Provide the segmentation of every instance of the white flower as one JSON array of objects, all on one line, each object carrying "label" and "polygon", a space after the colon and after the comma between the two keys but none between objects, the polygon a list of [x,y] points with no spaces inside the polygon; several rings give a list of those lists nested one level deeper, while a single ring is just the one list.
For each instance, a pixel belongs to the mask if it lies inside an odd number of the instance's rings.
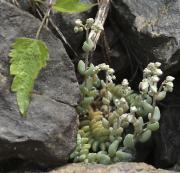
[{"label": "white flower", "polygon": [[140,81],[139,88],[139,89],[145,92],[149,91],[148,90],[149,84],[147,79],[144,79],[141,83]]},{"label": "white flower", "polygon": [[118,106],[120,105],[120,101],[117,99],[115,99],[114,102],[115,105]]},{"label": "white flower", "polygon": [[128,114],[123,114],[123,116],[122,114],[120,118],[125,119],[128,117]]},{"label": "white flower", "polygon": [[114,69],[110,68],[109,67],[108,72],[109,74],[113,74],[115,72]]},{"label": "white flower", "polygon": [[171,76],[167,76],[166,79],[166,81],[171,82],[175,80],[175,78]]},{"label": "white flower", "polygon": [[174,85],[172,82],[167,82],[166,85],[168,87],[172,87],[173,89]]},{"label": "white flower", "polygon": [[128,86],[129,84],[128,80],[127,79],[123,79],[122,84],[124,86]]},{"label": "white flower", "polygon": [[153,93],[157,93],[157,86],[153,85],[150,85],[151,92]]},{"label": "white flower", "polygon": [[94,19],[93,18],[89,18],[86,20],[86,24],[93,24],[94,23]]},{"label": "white flower", "polygon": [[149,63],[147,67],[149,68],[147,69],[151,68],[154,68],[155,64],[153,63]]},{"label": "white flower", "polygon": [[115,80],[116,78],[115,74],[114,76],[113,74],[112,79]]},{"label": "white flower", "polygon": [[132,123],[134,119],[134,116],[130,114],[129,114],[127,118],[128,120],[128,122]]},{"label": "white flower", "polygon": [[130,112],[136,112],[137,110],[136,106],[132,106],[131,108],[130,106]]},{"label": "white flower", "polygon": [[143,72],[144,72],[145,75],[151,74],[151,70],[150,70],[147,68],[145,68]]},{"label": "white flower", "polygon": [[126,103],[126,99],[122,97],[120,100],[121,103]]},{"label": "white flower", "polygon": [[151,77],[152,82],[158,82],[160,80],[158,76],[155,75]]},{"label": "white flower", "polygon": [[162,70],[160,69],[156,69],[154,72],[155,75],[159,76],[163,74]]},{"label": "white flower", "polygon": [[155,62],[155,66],[158,67],[162,66],[161,65],[161,63],[159,62]]}]

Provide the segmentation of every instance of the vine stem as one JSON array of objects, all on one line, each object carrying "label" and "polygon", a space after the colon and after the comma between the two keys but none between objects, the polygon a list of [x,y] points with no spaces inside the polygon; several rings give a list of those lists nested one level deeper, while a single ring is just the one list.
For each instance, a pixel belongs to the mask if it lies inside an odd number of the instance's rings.
[{"label": "vine stem", "polygon": [[39,27],[36,34],[36,39],[39,39],[39,36],[41,31],[43,27],[46,22],[46,20],[50,15],[51,10],[52,6],[52,1],[54,0],[49,0],[49,3],[48,8],[45,14]]}]

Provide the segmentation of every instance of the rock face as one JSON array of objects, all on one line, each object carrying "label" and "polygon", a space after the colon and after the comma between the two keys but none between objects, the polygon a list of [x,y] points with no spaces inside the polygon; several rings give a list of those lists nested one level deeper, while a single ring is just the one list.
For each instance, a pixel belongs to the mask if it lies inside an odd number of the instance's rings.
[{"label": "rock face", "polygon": [[85,36],[83,32],[79,33],[75,33],[74,31],[75,21],[76,19],[80,19],[84,22],[85,22],[87,18],[94,17],[94,15],[92,11],[90,9],[88,12],[80,13],[68,14],[70,13],[54,13],[52,17],[52,18],[54,22],[57,26],[62,32],[65,37],[69,43],[76,52],[80,52],[82,49],[82,45],[85,39]]},{"label": "rock face", "polygon": [[151,166],[144,163],[134,163],[123,162],[108,166],[97,164],[71,164],[60,168],[56,170],[49,172],[52,173],[85,173],[83,172],[90,173],[172,173],[174,172],[158,169],[157,169]]},{"label": "rock face", "polygon": [[[76,19],[80,19],[84,22],[85,22],[87,18],[94,17],[95,17],[96,12],[95,14],[96,7],[82,13],[61,13],[54,11],[51,15],[51,16],[53,23],[53,27],[50,21],[50,26],[54,34],[61,39],[64,37],[66,41],[62,40],[68,54],[73,61],[73,62],[77,63],[81,57],[79,54],[82,53],[82,45],[85,39],[85,33],[81,32],[79,33],[75,33],[74,31],[75,21]],[[32,0],[19,0],[18,3],[18,7],[33,14],[34,16],[39,17],[35,9],[35,5],[32,2]],[[50,0],[44,0],[44,4],[39,6],[39,7],[44,13],[46,12],[49,1]],[[82,2],[89,3],[96,3],[96,0],[82,0]],[[12,0],[6,0],[8,1],[12,3]],[[56,29],[55,30],[54,25],[56,25]],[[12,4],[16,5],[16,2]]]},{"label": "rock face", "polygon": [[32,98],[27,117],[21,117],[18,110],[15,94],[10,91],[10,86],[12,79],[9,74],[9,63],[8,52],[13,41],[18,37],[34,37],[40,24],[39,20],[38,20],[29,14],[20,10],[3,0],[0,0],[0,82],[0,166],[3,161],[7,161],[10,165],[11,160],[21,159],[25,162],[29,162],[44,168],[56,166],[61,164],[67,162],[69,155],[75,146],[77,125],[77,115],[74,106],[76,105],[79,98],[79,93],[78,84],[75,77],[74,68],[60,40],[55,37],[50,31],[42,31],[40,38],[45,41],[49,50],[50,57],[46,68],[42,70],[38,78],[35,83],[35,94],[32,94]]},{"label": "rock face", "polygon": [[[140,0],[136,1],[128,0],[112,0],[112,7],[110,19],[112,25],[116,30],[115,32],[117,36],[121,38],[121,44],[128,48],[127,57],[130,57],[127,63],[132,63],[133,68],[140,66],[140,71],[149,61],[158,61],[162,62],[165,73],[176,75],[175,85],[175,89],[173,93],[167,96],[166,100],[162,105],[162,114],[160,131],[154,135],[152,139],[146,144],[138,146],[137,156],[140,157],[140,161],[147,161],[158,167],[165,168],[170,168],[180,171],[180,120],[179,116],[180,108],[180,99],[179,86],[180,82],[179,77],[180,65],[180,20],[179,16],[180,10],[180,1],[178,0],[171,1],[149,0]],[[137,72],[135,69],[133,73]],[[119,63],[121,60],[118,60]]]},{"label": "rock face", "polygon": [[[179,16],[180,8],[180,2],[177,0],[173,1],[145,0],[134,1],[128,0],[112,0],[112,14],[111,19],[118,25],[119,33],[123,34],[125,39],[122,39],[129,49],[129,53],[131,54],[132,58],[136,59],[139,65],[145,66],[148,62],[153,61],[159,61],[163,63],[164,70],[172,71],[176,71],[180,70],[179,66],[180,56],[180,20]],[[115,34],[119,35],[118,33]]]},{"label": "rock face", "polygon": [[179,171],[180,171],[180,89],[179,91],[180,85],[180,79],[179,74],[177,74],[175,82],[175,87],[173,93],[169,95],[168,96],[164,103],[162,107],[162,112],[163,116],[162,116],[160,129],[159,133],[155,139],[156,143],[155,156],[154,162],[156,167],[157,166],[163,167],[165,168],[169,167],[173,167],[174,170]]}]

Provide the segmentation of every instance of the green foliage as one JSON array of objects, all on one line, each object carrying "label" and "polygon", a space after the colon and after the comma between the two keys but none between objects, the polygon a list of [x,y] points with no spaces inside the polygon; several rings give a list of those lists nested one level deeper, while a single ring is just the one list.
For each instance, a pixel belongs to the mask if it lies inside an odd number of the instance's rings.
[{"label": "green foliage", "polygon": [[[148,141],[154,131],[158,130],[159,126],[159,122],[161,115],[158,106],[156,106],[156,102],[165,98],[167,92],[172,92],[173,88],[173,82],[174,78],[168,75],[165,80],[159,86],[160,76],[163,74],[160,68],[161,64],[157,62],[155,63],[151,63],[144,69],[143,78],[139,85],[139,92],[135,92],[130,88],[128,80],[124,79],[121,84],[116,85],[113,81],[115,79],[114,70],[105,64],[99,64],[97,67],[92,64],[85,68],[85,63],[81,60],[78,65],[78,69],[80,73],[84,78],[84,82],[80,85],[81,96],[81,100],[77,108],[77,110],[80,116],[80,126],[77,137],[77,145],[75,150],[71,155],[71,159],[75,162],[110,164],[122,161],[131,161],[136,159],[136,143],[139,142],[144,143]],[[99,72],[104,72],[105,76],[105,79],[100,79]]]},{"label": "green foliage", "polygon": [[42,68],[46,66],[46,62],[48,58],[48,50],[44,42],[43,42],[39,40],[27,38],[18,38],[12,46],[12,49],[9,55],[11,59],[10,62],[11,63],[10,70],[10,74],[14,76],[13,82],[11,87],[11,91],[16,92],[17,100],[20,112],[23,115],[25,115],[27,111],[30,100],[30,93],[32,92],[34,84],[34,81],[37,77],[39,72]]},{"label": "green foliage", "polygon": [[[43,27],[48,20],[46,20],[49,16],[50,11],[53,9],[59,12],[67,12],[71,13],[78,12],[82,12],[87,10],[97,4],[85,3],[80,2],[80,0],[56,0],[55,4],[49,4],[48,10],[41,23],[36,34],[36,39],[24,38],[18,38],[15,42],[12,47],[12,49],[9,55],[11,58],[10,74],[14,76],[13,82],[11,87],[11,91],[16,92],[18,106],[21,114],[24,115],[26,114],[30,101],[30,94],[33,89],[34,83],[34,81],[38,75],[38,74],[41,69],[42,68],[46,66],[46,62],[49,55],[48,56],[48,51],[46,46],[44,42],[38,40],[39,35]],[[42,3],[46,0],[34,0],[33,3]],[[88,103],[92,99],[88,98],[87,98]]]},{"label": "green foliage", "polygon": [[62,12],[72,13],[83,12],[88,10],[97,4],[83,3],[79,1],[81,0],[56,0],[56,2],[53,6],[53,8],[55,11]]}]

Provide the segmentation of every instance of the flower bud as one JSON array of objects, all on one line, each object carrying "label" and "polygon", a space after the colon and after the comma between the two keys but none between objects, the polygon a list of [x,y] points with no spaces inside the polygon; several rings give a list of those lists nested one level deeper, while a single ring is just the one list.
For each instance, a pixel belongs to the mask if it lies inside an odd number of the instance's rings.
[{"label": "flower bud", "polygon": [[76,25],[78,26],[82,26],[82,22],[81,19],[77,19],[75,22]]},{"label": "flower bud", "polygon": [[157,86],[154,85],[150,85],[150,90],[151,88],[152,93],[157,93]]},{"label": "flower bud", "polygon": [[151,74],[151,70],[150,70],[147,68],[145,68],[143,72],[144,72],[145,75]]},{"label": "flower bud", "polygon": [[113,74],[112,79],[115,80],[116,78],[115,74],[114,76]]},{"label": "flower bud", "polygon": [[166,79],[166,81],[170,82],[174,81],[175,78],[171,76],[167,76]]},{"label": "flower bud", "polygon": [[94,19],[92,18],[90,18],[86,20],[86,24],[91,25],[94,23]]},{"label": "flower bud", "polygon": [[141,83],[140,81],[139,88],[139,89],[143,91],[144,92],[148,92],[148,89],[149,85],[148,81],[144,79]]},{"label": "flower bud", "polygon": [[169,87],[173,88],[174,86],[175,85],[171,82],[168,82],[167,81],[166,86]]},{"label": "flower bud", "polygon": [[151,78],[152,82],[158,82],[160,80],[159,77],[155,75],[156,76],[152,76]]},{"label": "flower bud", "polygon": [[150,68],[154,68],[155,63],[154,65],[154,63],[149,63],[147,67]]},{"label": "flower bud", "polygon": [[137,111],[137,108],[135,106],[131,106],[133,107],[130,107],[130,112],[134,112],[133,113]]},{"label": "flower bud", "polygon": [[79,27],[79,32],[82,32],[84,30],[83,27]]},{"label": "flower bud", "polygon": [[126,103],[126,99],[122,97],[120,100],[121,103]]},{"label": "flower bud", "polygon": [[127,79],[123,79],[122,84],[124,86],[128,86],[129,84],[128,80]]},{"label": "flower bud", "polygon": [[75,26],[74,28],[74,32],[77,33],[79,32],[79,27]]},{"label": "flower bud", "polygon": [[158,67],[162,66],[161,65],[161,63],[159,62],[155,62],[155,66]]},{"label": "flower bud", "polygon": [[158,75],[156,76],[161,76],[163,73],[161,69],[156,69],[154,72],[154,74]]},{"label": "flower bud", "polygon": [[113,74],[115,72],[114,69],[110,68],[108,71],[109,74]]}]

